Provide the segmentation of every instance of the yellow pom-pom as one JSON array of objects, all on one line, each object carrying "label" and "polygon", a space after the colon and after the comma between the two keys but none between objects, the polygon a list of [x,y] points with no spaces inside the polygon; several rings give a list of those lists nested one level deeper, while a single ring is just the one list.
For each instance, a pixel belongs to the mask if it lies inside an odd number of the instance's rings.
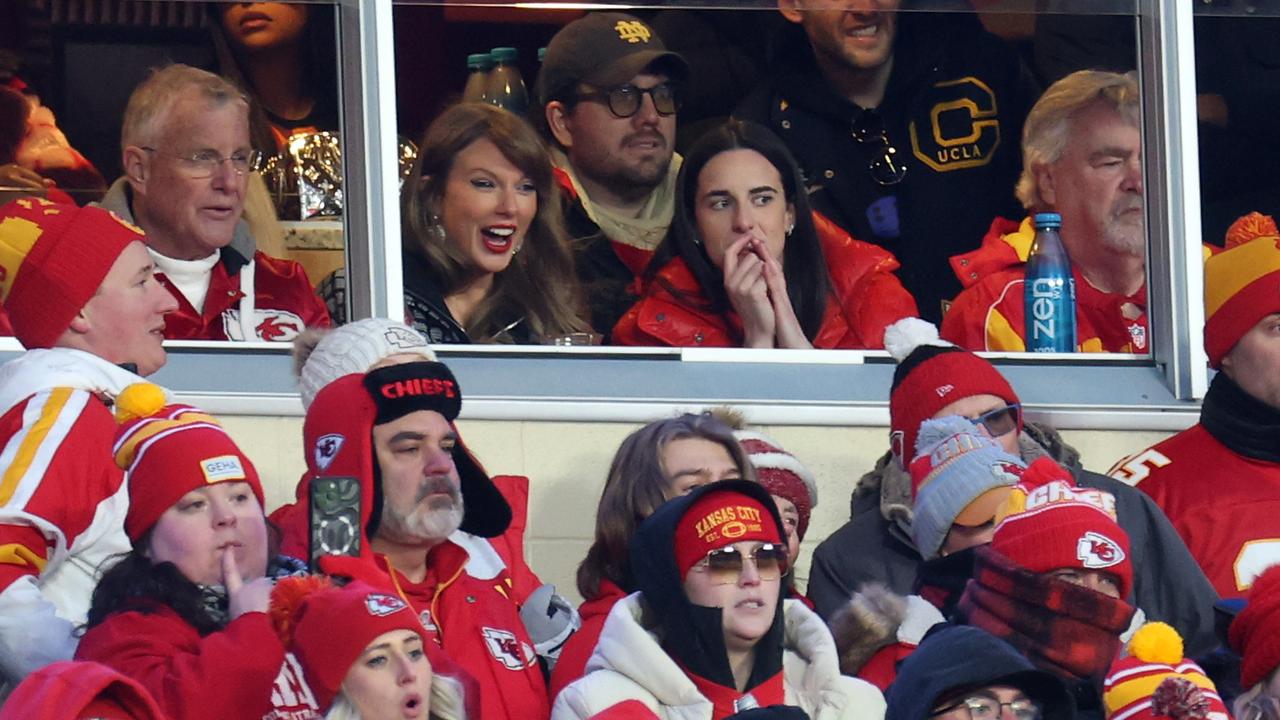
[{"label": "yellow pom-pom", "polygon": [[166,405],[167,399],[163,390],[160,386],[146,382],[133,384],[126,387],[115,399],[115,417],[118,423],[124,423],[134,419],[145,417],[155,414]]},{"label": "yellow pom-pom", "polygon": [[1184,656],[1183,640],[1174,628],[1164,622],[1152,622],[1144,625],[1136,631],[1129,644],[1129,655],[1146,662],[1153,662],[1173,665],[1181,661]]}]

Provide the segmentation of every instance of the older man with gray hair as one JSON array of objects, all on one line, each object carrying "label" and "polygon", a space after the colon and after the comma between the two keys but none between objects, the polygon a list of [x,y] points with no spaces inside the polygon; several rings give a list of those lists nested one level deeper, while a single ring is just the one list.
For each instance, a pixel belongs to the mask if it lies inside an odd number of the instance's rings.
[{"label": "older man with gray hair", "polygon": [[1034,235],[1031,214],[1054,211],[1062,216],[1061,238],[1071,259],[1076,289],[1078,351],[1143,353],[1149,350],[1145,281],[1145,217],[1139,89],[1134,75],[1080,70],[1051,85],[1032,109],[1024,125],[1023,150],[1024,167],[1015,192],[1029,215],[1020,222],[996,217],[979,249],[950,260],[965,290],[955,299],[942,324],[942,337],[971,350],[1025,351],[1023,286],[1026,263]]},{"label": "older man with gray hair", "polygon": [[215,74],[177,63],[154,73],[133,91],[125,112],[122,134],[122,164],[126,173],[113,184],[101,205],[145,230],[146,243],[157,268],[156,276],[179,302],[178,310],[166,317],[165,338],[174,339],[289,341],[308,326],[329,326],[329,316],[299,263],[271,257],[258,250],[243,215],[248,175],[259,156],[249,143],[248,100],[238,88]]}]

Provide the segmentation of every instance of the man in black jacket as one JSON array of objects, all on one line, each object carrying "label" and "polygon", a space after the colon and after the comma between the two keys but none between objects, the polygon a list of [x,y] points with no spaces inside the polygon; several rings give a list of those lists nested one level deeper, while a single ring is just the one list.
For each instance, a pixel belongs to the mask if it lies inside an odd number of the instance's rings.
[{"label": "man in black jacket", "polygon": [[[914,591],[918,576],[931,587],[951,587],[957,597],[973,568],[963,562],[973,555],[961,553],[924,562],[911,539],[911,479],[903,464],[915,453],[915,438],[921,422],[932,417],[963,415],[982,427],[1008,452],[1028,462],[1047,454],[1071,472],[1079,486],[1104,490],[1115,496],[1118,523],[1130,536],[1134,574],[1133,600],[1149,620],[1161,620],[1174,626],[1184,638],[1191,657],[1216,647],[1212,606],[1218,597],[1162,511],[1146,495],[1112,478],[1082,469],[1077,452],[1051,430],[1022,422],[1020,400],[1007,381],[989,361],[936,339],[936,331],[914,318],[892,325],[886,332],[886,345],[899,361],[890,395],[891,451],[860,481],[851,501],[851,520],[815,548],[807,593],[820,615],[828,619],[849,601],[851,594],[869,582],[881,582],[900,595]],[[982,533],[984,528],[953,528],[953,532]],[[934,332],[920,334],[920,326]]]},{"label": "man in black jacket", "polygon": [[939,322],[945,304],[961,290],[947,259],[977,247],[992,218],[1021,213],[1011,191],[1020,171],[1019,142],[1023,120],[1039,92],[1015,50],[984,30],[974,14],[899,12],[901,0],[850,0],[833,4],[827,0],[779,0],[779,11],[795,26],[782,34],[774,50],[773,72],[734,110],[734,117],[756,121],[772,129],[784,140],[801,165],[816,208],[859,239],[878,244],[894,253],[902,265],[899,276],[915,297],[923,318]]}]

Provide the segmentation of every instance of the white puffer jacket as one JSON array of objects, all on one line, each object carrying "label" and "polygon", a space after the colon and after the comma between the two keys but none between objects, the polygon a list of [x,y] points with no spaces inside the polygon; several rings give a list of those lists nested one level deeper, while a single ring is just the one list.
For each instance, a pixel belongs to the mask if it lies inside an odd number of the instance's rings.
[{"label": "white puffer jacket", "polygon": [[[616,604],[609,614],[594,653],[587,664],[586,675],[565,688],[555,699],[551,720],[575,720],[589,718],[614,705],[627,700],[640,700],[663,720],[710,720],[713,704],[699,692],[691,680],[662,649],[655,636],[640,626],[640,593],[634,593]],[[880,692],[867,682],[840,675],[834,641],[821,618],[798,601],[788,599],[784,604],[784,678],[786,703],[802,708],[813,720],[882,720],[886,704]]]}]

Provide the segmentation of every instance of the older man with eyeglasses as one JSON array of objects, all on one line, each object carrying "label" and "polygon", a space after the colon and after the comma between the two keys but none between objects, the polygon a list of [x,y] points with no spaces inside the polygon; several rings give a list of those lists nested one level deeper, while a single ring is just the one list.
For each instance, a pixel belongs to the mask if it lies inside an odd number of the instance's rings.
[{"label": "older man with eyeglasses", "polygon": [[903,264],[898,276],[915,298],[923,317],[937,323],[944,313],[943,305],[962,289],[948,266],[949,256],[975,249],[992,216],[1017,209],[1011,190],[1019,170],[1018,142],[1024,117],[1039,92],[1014,48],[984,30],[974,14],[901,11],[902,0],[778,0],[778,11],[794,26],[777,36],[772,72],[734,111],[733,116],[766,125],[784,140],[804,170],[814,207],[859,239],[885,247]]},{"label": "older man with eyeglasses", "polygon": [[807,593],[822,616],[831,619],[849,604],[851,595],[871,582],[882,583],[895,593],[906,594],[925,586],[931,589],[927,599],[949,614],[973,571],[973,548],[991,541],[995,513],[989,510],[985,517],[970,517],[948,534],[955,534],[948,554],[922,551],[913,538],[912,481],[907,467],[917,451],[917,436],[925,420],[957,415],[969,419],[1005,452],[1028,464],[1046,455],[1068,470],[1078,486],[1106,491],[1114,496],[1117,521],[1131,539],[1134,574],[1132,601],[1152,619],[1165,621],[1179,630],[1192,654],[1212,649],[1216,644],[1212,606],[1218,597],[1162,511],[1145,495],[1117,480],[1083,469],[1078,452],[1050,427],[1024,421],[1019,396],[995,367],[985,359],[939,339],[936,328],[915,318],[898,322],[886,329],[886,346],[899,362],[890,391],[891,450],[862,478],[853,494],[850,521],[820,544],[814,553]]},{"label": "older man with eyeglasses", "polygon": [[675,187],[681,158],[674,152],[677,114],[689,66],[681,56],[667,50],[658,34],[644,21],[621,12],[592,13],[563,27],[549,43],[538,80],[543,125],[551,142],[558,183],[564,191],[566,221],[575,243],[575,263],[588,297],[592,327],[607,334],[637,299],[635,283],[669,229],[676,204]]},{"label": "older man with eyeglasses", "polygon": [[243,214],[248,176],[261,154],[250,146],[248,124],[249,102],[238,88],[214,74],[178,63],[158,71],[135,89],[126,108],[122,134],[122,163],[126,174],[113,184],[101,205],[143,228],[158,277],[178,301],[179,309],[166,317],[165,338],[174,339],[289,341],[308,326],[330,326],[329,317],[300,264],[259,252]]}]

